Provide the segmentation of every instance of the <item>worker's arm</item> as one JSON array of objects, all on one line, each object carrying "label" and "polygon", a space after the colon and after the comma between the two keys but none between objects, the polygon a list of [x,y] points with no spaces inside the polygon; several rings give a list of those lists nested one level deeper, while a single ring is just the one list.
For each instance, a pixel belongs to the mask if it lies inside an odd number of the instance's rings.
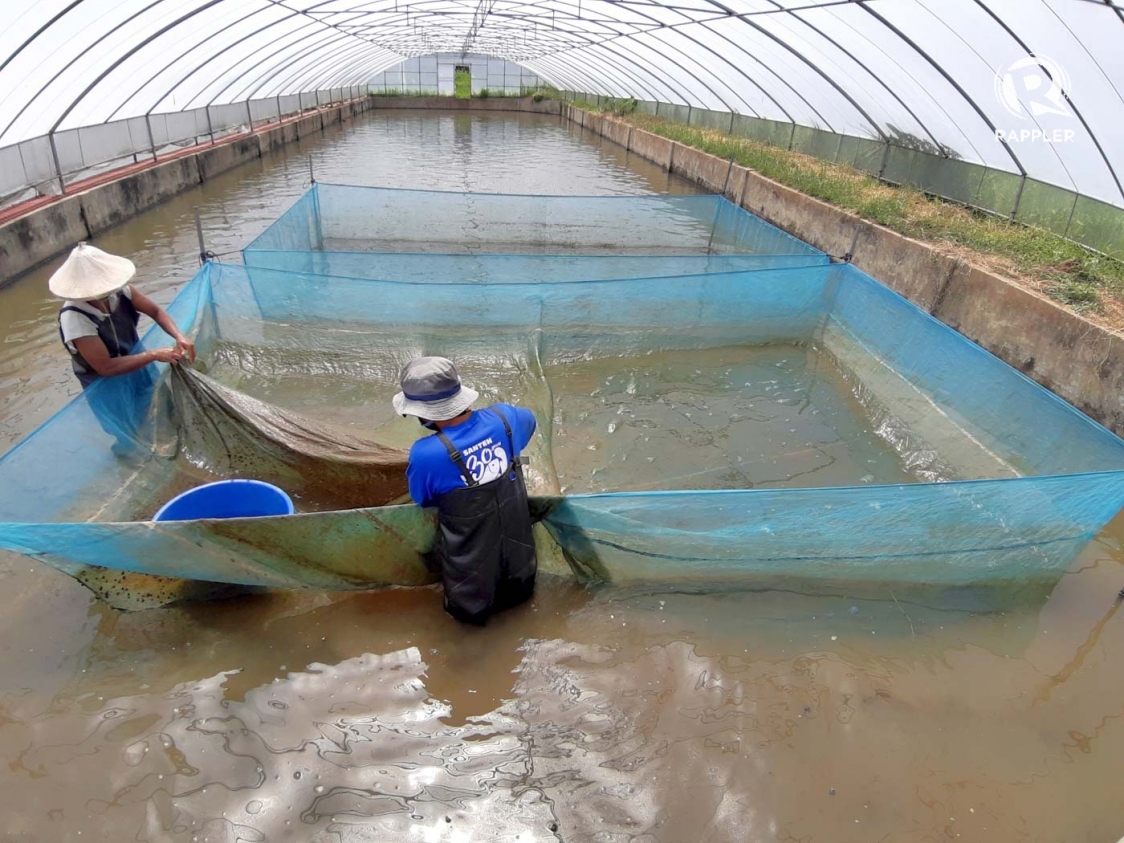
[{"label": "worker's arm", "polygon": [[194,343],[183,335],[174,321],[164,309],[134,287],[131,299],[134,306],[138,311],[150,317],[171,337],[175,340],[177,349],[193,363],[195,359],[195,348]]},{"label": "worker's arm", "polygon": [[119,357],[111,357],[103,341],[97,336],[87,336],[74,339],[73,344],[87,364],[100,376],[113,376],[125,374],[138,370],[153,362],[162,362],[169,363],[176,362],[183,357],[183,353],[178,347],[143,351]]}]

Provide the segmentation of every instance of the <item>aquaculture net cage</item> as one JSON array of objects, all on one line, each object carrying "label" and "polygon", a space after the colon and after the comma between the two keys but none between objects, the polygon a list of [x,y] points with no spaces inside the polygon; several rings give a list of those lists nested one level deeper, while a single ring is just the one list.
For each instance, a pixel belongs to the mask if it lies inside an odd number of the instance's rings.
[{"label": "aquaculture net cage", "polygon": [[[430,581],[425,555],[433,536],[432,514],[393,500],[403,490],[392,466],[420,431],[389,406],[402,364],[421,353],[451,356],[485,402],[501,400],[532,407],[541,424],[529,451],[541,542],[561,549],[546,568],[591,579],[695,588],[890,585],[947,587],[1055,581],[1089,539],[1124,505],[1124,441],[849,264],[838,264],[717,197],[560,198],[447,195],[318,185],[246,251],[246,266],[208,263],[178,295],[169,312],[197,336],[202,371],[170,380],[161,366],[95,384],[0,460],[0,545],[56,565],[111,595],[150,586],[140,575],[165,577],[150,599],[160,603],[183,595],[187,580],[278,587],[356,588]],[[300,513],[290,517],[155,524],[145,520],[177,491],[212,476],[255,476],[292,490]],[[342,460],[339,452],[298,466],[275,446],[317,426],[335,441],[389,449],[387,483],[342,505],[324,492]],[[451,207],[480,209],[475,241],[488,250],[518,242],[535,254],[380,252],[365,248],[413,232]],[[680,253],[671,256],[589,254],[626,233]],[[540,219],[559,219],[565,233],[532,238]],[[354,253],[325,251],[323,243],[363,242]],[[154,330],[143,339],[147,348],[167,340]],[[597,225],[580,226],[583,201]],[[310,269],[348,269],[329,276]]]}]

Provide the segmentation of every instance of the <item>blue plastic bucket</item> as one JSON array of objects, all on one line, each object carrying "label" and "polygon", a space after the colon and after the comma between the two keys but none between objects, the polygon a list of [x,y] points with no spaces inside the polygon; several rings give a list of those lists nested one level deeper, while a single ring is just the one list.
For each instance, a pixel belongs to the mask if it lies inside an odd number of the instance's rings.
[{"label": "blue plastic bucket", "polygon": [[163,506],[152,519],[157,522],[202,519],[212,519],[290,515],[295,512],[292,500],[282,489],[262,481],[241,479],[234,479],[205,484],[181,493]]}]

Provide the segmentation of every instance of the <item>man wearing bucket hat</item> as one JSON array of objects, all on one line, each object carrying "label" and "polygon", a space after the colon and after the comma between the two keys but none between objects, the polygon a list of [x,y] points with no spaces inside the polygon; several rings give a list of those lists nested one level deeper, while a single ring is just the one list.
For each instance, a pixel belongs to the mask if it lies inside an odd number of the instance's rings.
[{"label": "man wearing bucket hat", "polygon": [[[59,312],[59,328],[62,341],[71,358],[73,371],[84,389],[102,377],[116,376],[136,371],[153,362],[175,363],[185,355],[194,361],[195,345],[184,336],[166,311],[130,284],[136,270],[134,264],[128,259],[110,254],[81,242],[49,280],[50,293],[65,301]],[[140,313],[149,316],[175,341],[175,347],[132,352],[139,340],[137,326]]]},{"label": "man wearing bucket hat", "polygon": [[416,416],[422,425],[436,432],[415,442],[410,451],[407,475],[411,497],[420,507],[437,507],[439,528],[435,552],[441,566],[446,611],[460,621],[483,626],[494,611],[521,603],[532,595],[537,567],[528,502],[519,456],[536,430],[536,421],[531,410],[502,403],[473,412],[472,405],[480,395],[462,383],[454,363],[443,357],[420,357],[407,363],[400,376],[401,391],[392,400],[397,413]]}]

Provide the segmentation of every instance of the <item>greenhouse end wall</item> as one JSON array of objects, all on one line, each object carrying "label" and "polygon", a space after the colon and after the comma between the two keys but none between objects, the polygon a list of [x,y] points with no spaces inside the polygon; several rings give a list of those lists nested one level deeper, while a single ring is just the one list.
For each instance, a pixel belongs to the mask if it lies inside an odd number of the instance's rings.
[{"label": "greenhouse end wall", "polygon": [[[638,101],[636,111],[700,128],[711,129],[739,137],[744,137],[849,166],[887,182],[915,187],[931,195],[1050,231],[1118,259],[1124,259],[1124,209],[1032,178],[881,141],[732,113],[652,101]],[[585,101],[604,107],[619,103],[621,99],[583,92],[561,91],[562,98],[568,102]]]}]

